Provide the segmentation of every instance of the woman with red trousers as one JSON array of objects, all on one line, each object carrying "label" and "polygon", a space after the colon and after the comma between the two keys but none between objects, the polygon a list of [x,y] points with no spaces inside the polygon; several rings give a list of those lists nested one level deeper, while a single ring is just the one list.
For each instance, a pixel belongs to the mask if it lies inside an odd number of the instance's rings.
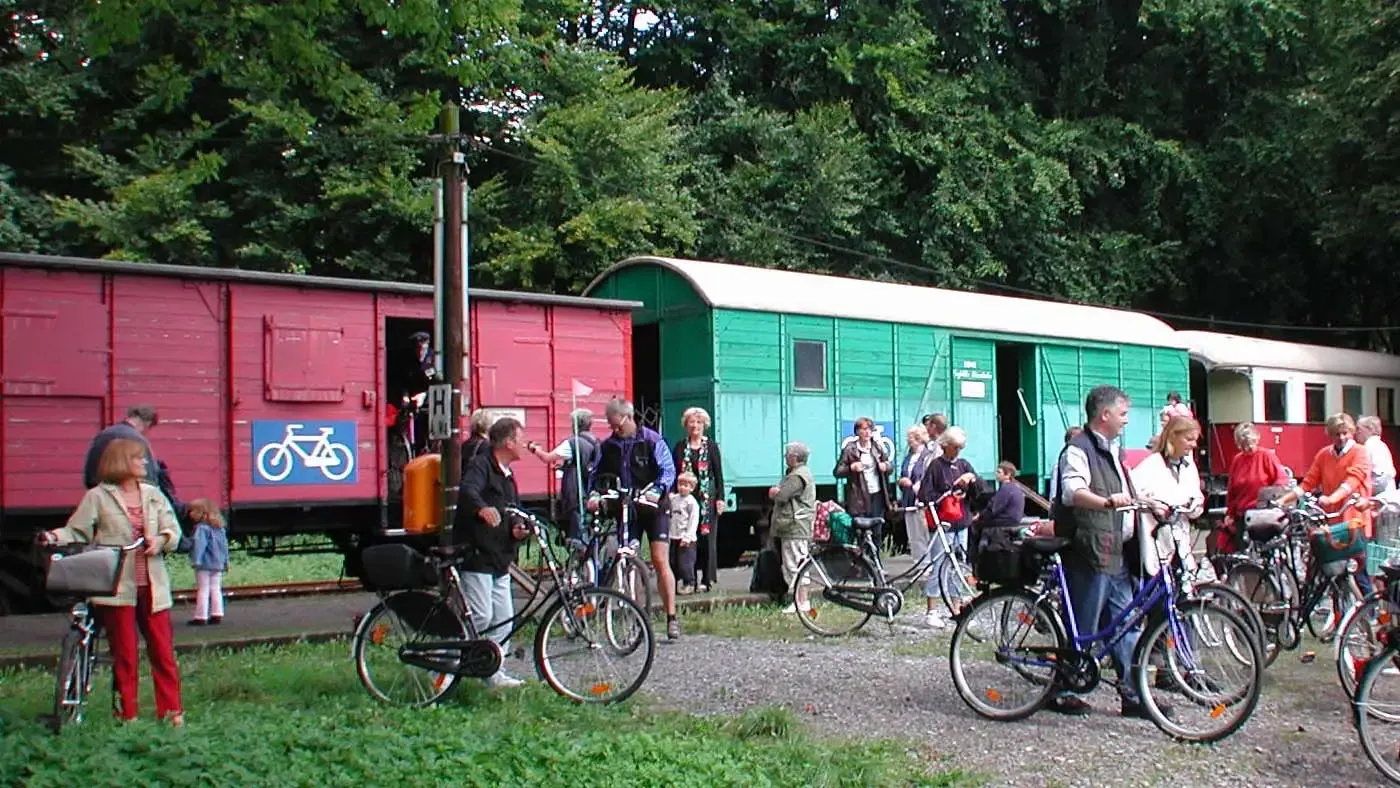
[{"label": "woman with red trousers", "polygon": [[181,532],[169,503],[157,487],[143,481],[148,472],[146,448],[137,440],[117,439],[108,444],[101,456],[98,468],[101,483],[87,491],[65,526],[46,533],[44,541],[58,545],[81,542],[122,547],[144,537],[145,545],[125,558],[116,595],[90,600],[106,631],[111,650],[118,718],[125,722],[138,716],[138,629],[145,639],[155,687],[156,716],[178,727],[184,723],[178,668],[174,656],[170,611],[172,604],[170,581],[163,555],[176,550]]}]

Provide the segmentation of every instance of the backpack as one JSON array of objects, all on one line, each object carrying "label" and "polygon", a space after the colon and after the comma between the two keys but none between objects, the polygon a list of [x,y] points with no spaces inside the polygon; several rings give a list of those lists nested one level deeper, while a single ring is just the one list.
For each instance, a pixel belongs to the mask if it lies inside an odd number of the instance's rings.
[{"label": "backpack", "polygon": [[787,585],[783,578],[781,559],[777,551],[770,547],[760,550],[755,558],[751,577],[750,588],[750,593],[765,593],[776,597],[780,597],[787,593]]},{"label": "backpack", "polygon": [[598,452],[599,440],[591,433],[581,433],[574,438],[573,446],[574,456],[572,462],[578,464],[581,470],[581,475],[584,480],[589,478],[598,459],[599,451]]}]

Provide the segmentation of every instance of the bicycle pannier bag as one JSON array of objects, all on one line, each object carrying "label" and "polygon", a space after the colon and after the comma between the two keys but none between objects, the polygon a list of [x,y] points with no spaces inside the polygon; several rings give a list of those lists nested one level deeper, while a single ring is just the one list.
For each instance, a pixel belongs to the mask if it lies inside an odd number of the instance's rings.
[{"label": "bicycle pannier bag", "polygon": [[115,595],[120,581],[124,556],[117,547],[92,547],[77,553],[67,555],[55,554],[50,561],[46,577],[45,589],[50,594],[66,596],[102,597]]},{"label": "bicycle pannier bag", "polygon": [[1359,522],[1341,522],[1324,528],[1322,533],[1311,537],[1310,546],[1316,561],[1322,564],[1326,564],[1343,561],[1365,553],[1366,541],[1363,528]]},{"label": "bicycle pannier bag", "polygon": [[1040,575],[1034,554],[1023,549],[1016,539],[1018,528],[988,528],[976,552],[974,562],[974,574],[978,581],[993,585],[1023,587],[1035,583]]},{"label": "bicycle pannier bag", "polygon": [[436,578],[428,560],[414,548],[404,544],[383,544],[366,548],[361,554],[363,584],[370,590],[396,590],[428,588],[436,584]]},{"label": "bicycle pannier bag", "polygon": [[823,543],[831,541],[833,536],[830,521],[832,513],[844,511],[840,505],[833,501],[823,501],[816,503],[813,526],[813,541]]}]

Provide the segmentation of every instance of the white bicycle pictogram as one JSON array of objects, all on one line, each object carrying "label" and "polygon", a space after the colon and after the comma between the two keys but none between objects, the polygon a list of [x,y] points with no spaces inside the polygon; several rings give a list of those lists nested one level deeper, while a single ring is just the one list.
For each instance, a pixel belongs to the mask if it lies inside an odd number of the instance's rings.
[{"label": "white bicycle pictogram", "polygon": [[[274,482],[281,481],[290,475],[294,467],[293,455],[298,456],[305,468],[319,470],[329,481],[340,481],[349,477],[354,469],[354,452],[344,444],[330,441],[333,427],[321,427],[318,435],[296,435],[296,431],[305,426],[300,424],[288,424],[283,442],[265,445],[259,452],[256,459],[258,471],[266,480]],[[309,451],[303,448],[304,443],[311,446]]]}]

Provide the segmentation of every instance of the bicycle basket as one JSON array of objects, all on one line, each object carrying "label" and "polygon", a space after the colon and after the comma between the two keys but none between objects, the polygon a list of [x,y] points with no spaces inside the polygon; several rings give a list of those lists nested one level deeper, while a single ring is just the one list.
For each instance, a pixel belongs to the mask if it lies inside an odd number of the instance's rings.
[{"label": "bicycle basket", "polygon": [[428,588],[436,585],[437,581],[434,570],[427,558],[410,546],[403,544],[381,544],[364,549],[361,554],[362,570],[361,582],[369,590],[396,590]]},{"label": "bicycle basket", "polygon": [[98,597],[115,595],[119,586],[125,555],[116,547],[90,547],[70,555],[56,554],[51,557],[46,576],[45,589],[48,594],[67,596]]},{"label": "bicycle basket", "polygon": [[1313,535],[1310,539],[1310,547],[1315,560],[1320,564],[1329,564],[1343,561],[1364,554],[1366,550],[1366,541],[1363,529],[1359,523],[1342,522],[1326,527],[1321,535]]}]

